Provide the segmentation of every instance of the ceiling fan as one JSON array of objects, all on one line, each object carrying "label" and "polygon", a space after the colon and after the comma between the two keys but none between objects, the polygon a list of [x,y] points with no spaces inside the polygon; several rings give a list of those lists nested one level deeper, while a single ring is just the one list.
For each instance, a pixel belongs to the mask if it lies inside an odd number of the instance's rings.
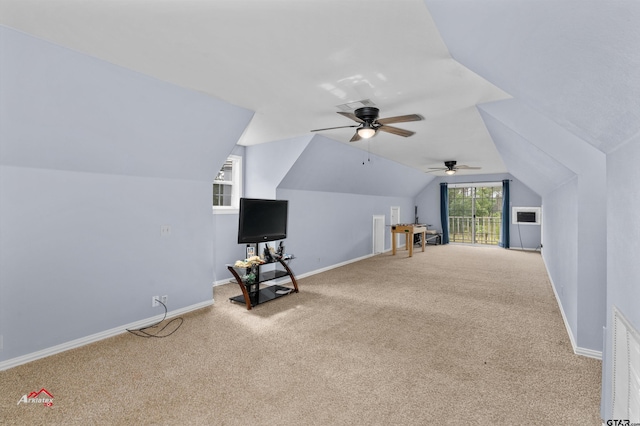
[{"label": "ceiling fan", "polygon": [[382,131],[400,136],[407,137],[412,136],[415,132],[402,129],[387,125],[391,123],[418,121],[425,119],[420,115],[416,114],[412,114],[378,119],[379,113],[379,109],[375,107],[363,107],[356,109],[353,113],[347,112],[337,112],[340,114],[360,124],[311,130],[313,132],[344,128],[357,128],[355,133],[349,142],[354,142],[363,139],[367,139],[376,135],[378,131]]},{"label": "ceiling fan", "polygon": [[478,170],[482,167],[472,167],[465,165],[455,165],[458,163],[455,161],[444,161],[445,168],[428,168],[431,170],[428,172],[443,171],[448,175],[452,175],[455,174],[457,170]]}]

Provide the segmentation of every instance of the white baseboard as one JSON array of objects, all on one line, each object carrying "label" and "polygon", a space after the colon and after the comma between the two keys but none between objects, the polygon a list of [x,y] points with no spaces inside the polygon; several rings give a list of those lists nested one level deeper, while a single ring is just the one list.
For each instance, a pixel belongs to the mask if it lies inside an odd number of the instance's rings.
[{"label": "white baseboard", "polygon": [[296,274],[296,279],[300,279],[337,268],[343,266],[363,260],[374,256],[374,254],[369,254],[367,255],[352,259],[332,265],[315,270],[306,273],[300,274],[301,275]]},{"label": "white baseboard", "polygon": [[598,351],[590,349],[580,347],[576,344],[572,330],[565,314],[562,302],[557,292],[555,284],[549,272],[544,256],[542,256],[543,263],[548,277],[551,283],[551,286],[561,313],[564,324],[572,346],[573,350],[575,354],[588,357],[597,359],[602,361],[602,351]]},{"label": "white baseboard", "polygon": [[[145,319],[97,333],[77,339],[45,349],[0,362],[0,371],[5,370],[43,358],[72,349],[76,348],[124,333],[129,329],[137,329],[157,322],[163,319],[164,313],[150,318]],[[213,299],[207,301],[188,306],[183,308],[171,311],[167,313],[167,318],[173,317],[213,305]]]},{"label": "white baseboard", "polygon": [[574,352],[575,354],[600,360],[601,362],[602,360],[602,351],[598,351],[574,346]]},{"label": "white baseboard", "polygon": [[214,281],[212,284],[213,286],[214,287],[231,283],[235,283],[236,282],[234,278],[233,277],[229,277],[229,278],[221,280]]},{"label": "white baseboard", "polygon": [[[374,256],[374,254],[369,254],[367,255],[352,259],[332,265],[308,272],[301,274],[295,274],[297,280],[320,273],[324,272],[352,263]],[[213,282],[213,287],[230,283],[235,283],[235,279],[232,277],[231,277]],[[273,284],[280,284],[292,281],[286,277],[282,279],[273,281]]]},{"label": "white baseboard", "polygon": [[525,248],[520,247],[516,247],[510,246],[509,248],[510,250],[527,251],[539,252],[540,250],[540,248],[531,248],[523,247]]}]

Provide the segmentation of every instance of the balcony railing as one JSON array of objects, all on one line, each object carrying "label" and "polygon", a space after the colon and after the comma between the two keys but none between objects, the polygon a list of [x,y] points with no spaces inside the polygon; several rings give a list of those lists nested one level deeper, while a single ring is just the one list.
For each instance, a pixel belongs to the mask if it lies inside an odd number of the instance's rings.
[{"label": "balcony railing", "polygon": [[[498,245],[500,237],[501,218],[497,217],[474,217],[466,216],[449,216],[449,238],[450,242],[476,243],[481,244]],[[473,226],[475,220],[475,240],[473,234]]]}]

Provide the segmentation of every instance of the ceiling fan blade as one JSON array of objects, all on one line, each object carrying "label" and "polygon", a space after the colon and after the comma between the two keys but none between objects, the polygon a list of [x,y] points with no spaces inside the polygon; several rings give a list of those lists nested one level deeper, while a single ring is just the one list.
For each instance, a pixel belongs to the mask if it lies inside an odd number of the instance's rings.
[{"label": "ceiling fan blade", "polygon": [[429,169],[435,171],[444,171],[449,169],[445,168],[441,168],[431,167],[427,169]]},{"label": "ceiling fan blade", "polygon": [[424,120],[423,116],[416,114],[411,114],[407,115],[397,116],[379,119],[376,121],[380,124],[386,125],[387,124],[404,122],[419,121]]},{"label": "ceiling fan blade", "polygon": [[454,167],[454,168],[459,169],[474,170],[478,170],[482,168],[480,167],[472,167],[465,165],[459,165]]},{"label": "ceiling fan blade", "polygon": [[359,123],[363,123],[364,121],[359,118],[352,113],[346,112],[337,112],[337,113],[346,117],[350,119]]},{"label": "ceiling fan blade", "polygon": [[311,130],[311,132],[315,132],[329,130],[345,128],[350,128],[359,127],[359,125],[350,125],[348,126],[342,126],[326,128]]},{"label": "ceiling fan blade", "polygon": [[359,141],[361,138],[358,133],[357,130],[354,135],[350,140],[350,142],[352,142]]},{"label": "ceiling fan blade", "polygon": [[382,125],[376,129],[379,130],[394,134],[400,136],[407,137],[411,136],[416,133],[415,132],[402,129],[395,127],[384,125]]}]

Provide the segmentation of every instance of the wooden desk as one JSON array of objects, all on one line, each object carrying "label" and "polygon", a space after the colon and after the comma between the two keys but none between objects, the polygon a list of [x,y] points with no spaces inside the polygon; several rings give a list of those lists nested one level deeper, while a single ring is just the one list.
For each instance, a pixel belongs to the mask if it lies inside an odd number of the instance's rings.
[{"label": "wooden desk", "polygon": [[391,226],[392,240],[392,254],[395,255],[396,253],[396,240],[397,238],[395,234],[405,234],[405,249],[409,249],[409,257],[412,257],[413,253],[413,243],[415,234],[422,234],[421,239],[421,244],[423,253],[425,250],[425,246],[426,226],[410,224],[400,224]]}]

